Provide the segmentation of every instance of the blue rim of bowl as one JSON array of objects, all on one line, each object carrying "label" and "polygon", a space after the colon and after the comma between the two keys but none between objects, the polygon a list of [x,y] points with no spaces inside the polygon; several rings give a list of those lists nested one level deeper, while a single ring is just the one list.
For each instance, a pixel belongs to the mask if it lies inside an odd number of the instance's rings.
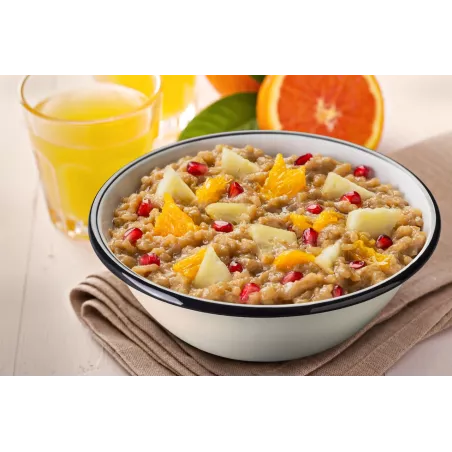
[{"label": "blue rim of bowl", "polygon": [[[101,187],[94,200],[90,211],[88,228],[90,241],[95,252],[104,265],[116,276],[128,285],[137,290],[160,301],[184,308],[210,314],[240,317],[266,318],[279,317],[288,317],[321,313],[344,308],[368,301],[395,289],[419,271],[429,259],[433,253],[439,241],[441,226],[440,212],[436,201],[428,187],[413,173],[402,165],[388,157],[366,148],[349,142],[324,136],[298,132],[280,131],[255,131],[246,131],[229,132],[207,135],[178,142],[160,148],[133,161],[118,171]],[[98,225],[98,213],[101,202],[105,194],[116,179],[141,162],[156,155],[188,143],[201,142],[208,139],[241,135],[245,136],[255,134],[280,135],[289,135],[300,136],[342,144],[372,155],[388,162],[413,176],[422,186],[426,191],[434,208],[436,221],[431,241],[421,255],[409,265],[396,274],[379,284],[338,298],[303,304],[267,305],[244,305],[204,299],[188,296],[155,284],[133,272],[116,258],[103,241]]]}]

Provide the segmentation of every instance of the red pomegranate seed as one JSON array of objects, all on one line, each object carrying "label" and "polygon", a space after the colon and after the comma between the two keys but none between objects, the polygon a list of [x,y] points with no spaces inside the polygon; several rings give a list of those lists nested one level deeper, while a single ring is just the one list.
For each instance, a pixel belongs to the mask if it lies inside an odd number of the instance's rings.
[{"label": "red pomegranate seed", "polygon": [[308,206],[307,205],[306,210],[309,212],[313,214],[319,214],[323,211],[323,207],[321,205],[317,204],[312,204]]},{"label": "red pomegranate seed", "polygon": [[226,232],[226,233],[234,231],[233,230],[233,225],[230,223],[224,221],[218,220],[219,221],[215,221],[212,223],[212,227],[218,232]]},{"label": "red pomegranate seed", "polygon": [[244,192],[244,190],[242,186],[237,182],[232,182],[229,187],[228,196],[230,198],[232,198]]},{"label": "red pomegranate seed", "polygon": [[292,225],[288,225],[287,228],[288,231],[294,232],[293,226]]},{"label": "red pomegranate seed", "polygon": [[243,271],[243,267],[239,262],[233,261],[229,264],[229,271],[232,273],[237,272],[241,272]]},{"label": "red pomegranate seed", "polygon": [[143,233],[140,228],[131,228],[125,232],[124,237],[123,235],[123,240],[128,240],[131,244],[135,244],[139,238],[140,239],[142,237]]},{"label": "red pomegranate seed", "polygon": [[145,217],[148,217],[153,207],[150,201],[151,200],[145,199],[140,204],[137,210],[137,215]]},{"label": "red pomegranate seed", "polygon": [[240,295],[240,302],[246,304],[248,300],[251,293],[258,292],[260,291],[260,287],[256,284],[254,283],[247,283],[243,288]]},{"label": "red pomegranate seed", "polygon": [[381,249],[386,249],[393,245],[393,242],[391,238],[386,235],[380,235],[377,240],[376,242],[376,246]]},{"label": "red pomegranate seed", "polygon": [[303,274],[301,272],[295,271],[290,271],[282,278],[281,283],[282,284],[286,284],[288,283],[297,281],[303,278]]},{"label": "red pomegranate seed", "polygon": [[344,289],[340,286],[339,285],[335,285],[332,292],[333,297],[339,297],[345,294],[345,293]]},{"label": "red pomegranate seed", "polygon": [[187,172],[192,175],[197,176],[201,176],[207,173],[208,171],[208,166],[204,164],[197,162],[192,161],[188,163],[187,168]]},{"label": "red pomegranate seed", "polygon": [[357,167],[356,167],[354,171],[354,176],[357,177],[364,177],[367,179],[370,175],[371,174],[371,170],[369,167],[362,165]]},{"label": "red pomegranate seed", "polygon": [[156,254],[152,253],[148,253],[139,257],[138,261],[139,265],[150,265],[154,264],[160,266],[160,260],[158,256]]},{"label": "red pomegranate seed", "polygon": [[318,245],[317,244],[318,234],[313,228],[309,228],[305,230],[304,231],[302,237],[303,244],[314,246]]},{"label": "red pomegranate seed", "polygon": [[313,156],[311,153],[308,153],[301,156],[295,161],[295,165],[299,166],[302,165],[306,164]]},{"label": "red pomegranate seed", "polygon": [[352,204],[359,205],[362,203],[361,196],[356,191],[352,191],[345,194],[340,198],[340,201],[347,201],[351,203]]},{"label": "red pomegranate seed", "polygon": [[349,266],[354,269],[360,269],[366,266],[366,263],[363,261],[356,260],[358,261],[349,262]]}]

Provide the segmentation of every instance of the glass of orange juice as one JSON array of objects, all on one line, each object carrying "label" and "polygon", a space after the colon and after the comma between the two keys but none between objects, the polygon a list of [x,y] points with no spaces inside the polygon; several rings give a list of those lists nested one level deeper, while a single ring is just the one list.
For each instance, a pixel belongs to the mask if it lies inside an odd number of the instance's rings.
[{"label": "glass of orange juice", "polygon": [[161,116],[161,78],[157,75],[147,75],[149,89],[147,94],[132,88],[110,82],[103,82],[92,76],[50,76],[28,76],[23,80],[20,92],[22,105],[25,109],[27,123],[51,219],[54,224],[72,238],[87,237],[87,222],[91,204],[97,192],[105,181],[120,168],[141,155],[151,151],[153,142],[158,135]]},{"label": "glass of orange juice", "polygon": [[[162,121],[160,128],[160,140],[165,141],[176,139],[179,133],[195,115],[196,111],[195,99],[196,75],[160,75],[161,79],[163,100]],[[97,75],[98,80],[114,82],[137,90],[148,96],[152,90],[152,85],[150,83],[147,75]]]}]

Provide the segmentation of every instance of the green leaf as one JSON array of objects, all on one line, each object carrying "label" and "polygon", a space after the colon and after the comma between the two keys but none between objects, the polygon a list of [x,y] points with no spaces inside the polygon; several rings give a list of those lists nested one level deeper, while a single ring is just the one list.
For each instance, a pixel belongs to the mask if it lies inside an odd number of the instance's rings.
[{"label": "green leaf", "polygon": [[251,77],[257,81],[257,82],[261,83],[264,79],[267,76],[265,75],[250,75],[250,77]]},{"label": "green leaf", "polygon": [[204,135],[229,131],[244,130],[253,130],[257,129],[256,114],[257,93],[247,93],[234,94],[220,99],[203,110],[189,123],[179,136],[179,140],[183,140]]}]

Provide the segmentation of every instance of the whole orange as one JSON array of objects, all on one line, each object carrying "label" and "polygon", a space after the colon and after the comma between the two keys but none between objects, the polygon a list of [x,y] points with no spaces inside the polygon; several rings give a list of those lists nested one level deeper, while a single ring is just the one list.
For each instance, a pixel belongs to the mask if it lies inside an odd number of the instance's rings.
[{"label": "whole orange", "polygon": [[211,84],[217,91],[217,92],[223,96],[226,96],[238,93],[245,92],[257,92],[261,84],[248,75],[205,75]]}]

